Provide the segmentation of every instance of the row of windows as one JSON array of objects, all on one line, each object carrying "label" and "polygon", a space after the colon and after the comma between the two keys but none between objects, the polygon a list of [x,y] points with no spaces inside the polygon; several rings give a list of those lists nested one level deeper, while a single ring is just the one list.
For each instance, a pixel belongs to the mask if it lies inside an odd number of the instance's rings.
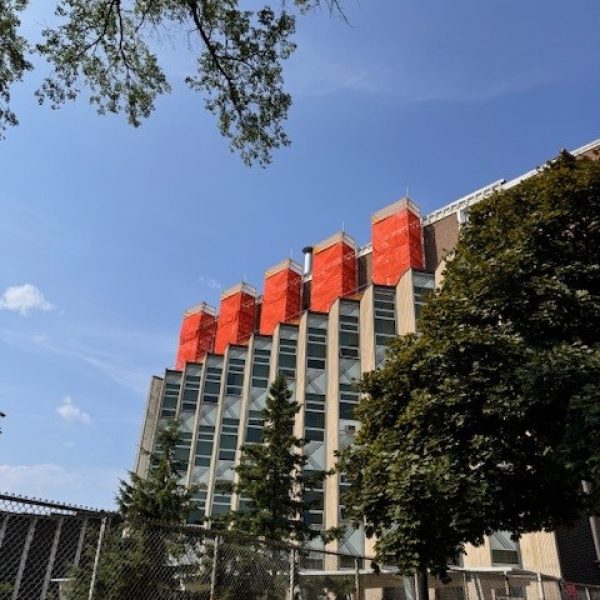
[{"label": "row of windows", "polygon": [[324,370],[326,365],[327,347],[327,333],[325,329],[310,327],[308,329],[307,358],[307,369]]}]

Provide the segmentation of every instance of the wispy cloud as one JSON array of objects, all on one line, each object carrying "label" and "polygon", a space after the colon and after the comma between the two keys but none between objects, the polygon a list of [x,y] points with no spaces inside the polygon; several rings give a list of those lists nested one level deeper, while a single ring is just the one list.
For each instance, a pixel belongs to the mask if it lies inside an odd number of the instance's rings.
[{"label": "wispy cloud", "polygon": [[101,508],[111,508],[114,504],[114,496],[118,486],[118,481],[127,475],[124,471],[115,469],[91,467],[81,467],[76,470],[52,463],[18,465],[0,464],[0,471],[1,491],[33,497],[92,505]]},{"label": "wispy cloud", "polygon": [[61,405],[56,408],[56,411],[63,420],[70,423],[81,423],[89,426],[92,422],[90,415],[75,405],[71,397],[67,395],[64,399]]},{"label": "wispy cloud", "polygon": [[315,97],[347,93],[359,93],[393,98],[396,102],[407,104],[426,102],[444,102],[467,103],[486,101],[499,97],[525,92],[554,83],[553,75],[547,72],[506,74],[501,76],[491,72],[480,78],[468,70],[447,70],[440,74],[438,70],[412,61],[399,61],[393,66],[367,59],[327,55],[315,47],[303,46],[290,64],[286,76],[290,88],[295,96]]},{"label": "wispy cloud", "polygon": [[42,292],[34,285],[30,283],[8,287],[0,297],[0,310],[6,310],[19,313],[24,316],[34,311],[49,311],[55,307],[49,302],[48,302]]},{"label": "wispy cloud", "polygon": [[140,395],[145,394],[150,376],[154,368],[162,369],[168,363],[170,350],[175,348],[175,339],[168,336],[154,335],[141,332],[123,330],[119,331],[103,330],[63,330],[48,334],[29,334],[4,328],[0,330],[0,340],[25,351],[38,353],[47,352],[85,363],[102,376]]},{"label": "wispy cloud", "polygon": [[213,278],[207,278],[203,276],[198,277],[199,281],[199,282],[203,284],[210,289],[215,290],[221,289],[222,288],[222,284],[220,282]]}]

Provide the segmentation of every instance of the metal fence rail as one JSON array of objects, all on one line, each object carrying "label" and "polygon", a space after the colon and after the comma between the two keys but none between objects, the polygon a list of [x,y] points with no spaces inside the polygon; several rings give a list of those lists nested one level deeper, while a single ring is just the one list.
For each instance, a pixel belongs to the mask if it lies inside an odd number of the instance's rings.
[{"label": "metal fence rail", "polygon": [[[315,547],[302,547],[262,540],[227,531],[208,530],[197,526],[174,527],[145,522],[123,524],[115,513],[15,496],[0,494],[0,600],[416,600],[414,577],[402,577],[390,568],[374,571],[371,558],[331,552]],[[564,583],[558,579],[521,570],[480,571],[453,569],[449,583],[429,578],[429,600],[600,600],[600,587]]]}]

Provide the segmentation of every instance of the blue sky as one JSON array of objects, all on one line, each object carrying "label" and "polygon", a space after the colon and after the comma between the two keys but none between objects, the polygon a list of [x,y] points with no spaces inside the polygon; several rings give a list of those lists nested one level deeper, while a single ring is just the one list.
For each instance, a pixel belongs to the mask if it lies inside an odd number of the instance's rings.
[{"label": "blue sky", "polygon": [[[217,306],[221,290],[244,279],[260,287],[264,270],[290,254],[300,260],[302,247],[327,237],[344,226],[361,245],[369,240],[370,213],[401,197],[407,190],[425,213],[499,178],[516,176],[555,155],[561,147],[574,148],[600,136],[598,109],[600,98],[600,4],[595,0],[513,0],[493,1],[471,0],[364,0],[347,4],[351,26],[317,13],[298,22],[298,50],[285,69],[294,100],[288,127],[294,145],[276,154],[272,167],[248,169],[227,149],[201,99],[178,82],[194,60],[184,49],[166,57],[175,92],[159,101],[156,113],[137,131],[119,117],[98,117],[84,99],[57,112],[38,107],[31,93],[40,75],[34,73],[14,92],[14,104],[22,123],[0,145],[0,409],[6,412],[0,444],[0,489],[107,507],[112,505],[117,478],[133,465],[149,377],[173,363],[182,311],[203,299]],[[35,30],[42,17],[33,11],[24,26]]]}]

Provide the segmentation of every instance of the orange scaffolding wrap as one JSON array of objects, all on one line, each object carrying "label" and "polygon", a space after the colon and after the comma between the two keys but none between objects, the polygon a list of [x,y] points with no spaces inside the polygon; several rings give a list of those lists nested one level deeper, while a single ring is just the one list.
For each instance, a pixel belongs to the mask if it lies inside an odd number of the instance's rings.
[{"label": "orange scaffolding wrap", "polygon": [[404,273],[411,268],[419,270],[424,268],[424,261],[421,223],[418,208],[407,197],[374,214],[372,218],[372,283],[382,285],[396,285]]},{"label": "orange scaffolding wrap", "polygon": [[228,344],[238,344],[246,341],[254,333],[256,314],[256,290],[247,284],[240,284],[224,293],[221,300],[220,311],[217,323],[217,330],[215,342],[215,353],[223,354]]},{"label": "orange scaffolding wrap", "polygon": [[265,275],[264,287],[260,320],[260,334],[271,335],[277,324],[289,322],[300,315],[301,307],[302,267],[289,259],[268,270]]},{"label": "orange scaffolding wrap", "polygon": [[176,368],[179,370],[184,368],[187,362],[198,362],[202,360],[206,354],[212,350],[214,344],[216,331],[216,318],[214,309],[205,304],[185,312],[180,332],[180,336],[176,362]]},{"label": "orange scaffolding wrap", "polygon": [[344,233],[339,233],[322,242],[314,247],[310,306],[312,311],[327,312],[337,298],[352,295],[356,292],[357,284],[356,252],[354,241]]}]

